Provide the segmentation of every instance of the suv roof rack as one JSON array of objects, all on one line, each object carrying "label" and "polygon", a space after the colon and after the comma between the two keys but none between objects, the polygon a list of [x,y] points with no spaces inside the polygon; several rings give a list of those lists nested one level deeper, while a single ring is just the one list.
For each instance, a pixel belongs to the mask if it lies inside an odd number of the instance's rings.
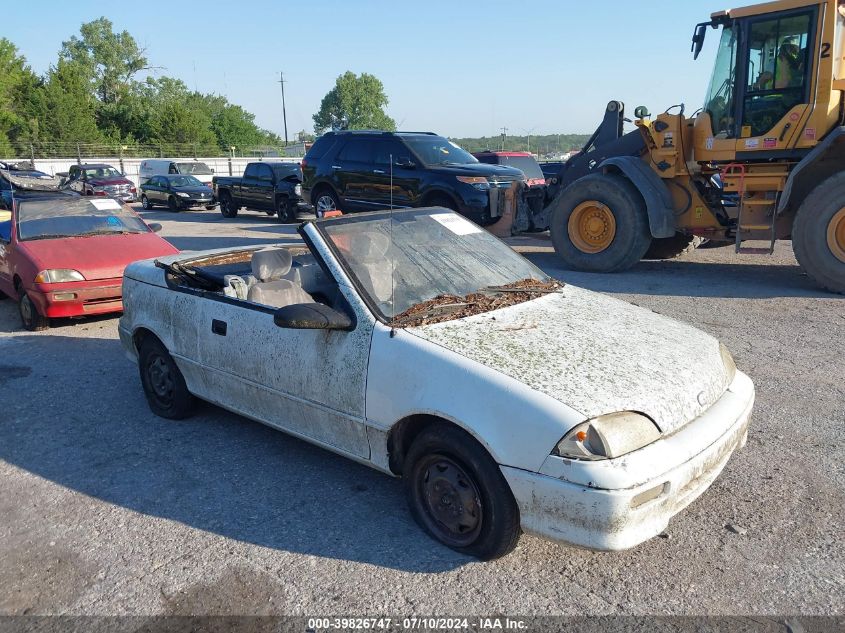
[{"label": "suv roof rack", "polygon": [[396,135],[427,135],[438,136],[438,134],[433,132],[411,131],[395,131],[395,132],[380,130],[363,129],[361,130],[332,130],[324,133],[324,135],[337,134],[335,135],[349,134]]}]

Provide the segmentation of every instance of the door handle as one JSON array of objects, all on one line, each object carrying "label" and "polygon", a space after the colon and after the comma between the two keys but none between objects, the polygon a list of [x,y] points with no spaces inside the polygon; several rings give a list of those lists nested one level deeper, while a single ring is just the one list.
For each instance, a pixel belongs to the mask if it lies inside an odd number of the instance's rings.
[{"label": "door handle", "polygon": [[383,175],[386,173],[384,170],[377,169],[374,169],[371,173]]},{"label": "door handle", "polygon": [[337,165],[333,165],[332,164],[331,169],[335,170],[339,170],[343,168],[342,167]]},{"label": "door handle", "polygon": [[221,320],[213,319],[211,328],[213,333],[222,336],[226,336],[227,330],[227,323]]},{"label": "door handle", "polygon": [[788,131],[792,126],[791,123],[786,123],[780,135],[779,140],[779,141],[783,141],[785,136]]}]

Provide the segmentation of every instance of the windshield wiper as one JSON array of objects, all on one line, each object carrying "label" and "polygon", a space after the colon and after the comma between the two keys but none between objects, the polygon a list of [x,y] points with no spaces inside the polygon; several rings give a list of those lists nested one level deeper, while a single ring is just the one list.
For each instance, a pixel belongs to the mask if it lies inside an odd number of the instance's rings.
[{"label": "windshield wiper", "polygon": [[35,236],[28,238],[23,239],[22,241],[31,241],[49,239],[58,239],[71,237],[75,237],[75,236],[64,234],[47,234],[45,235],[41,235]]},{"label": "windshield wiper", "polygon": [[139,233],[136,231],[131,231],[127,229],[117,230],[100,229],[78,234],[77,233],[76,237],[84,237],[102,235],[121,235],[132,234]]},{"label": "windshield wiper", "polygon": [[[475,304],[469,302],[456,302],[454,303],[434,305],[422,311],[395,317],[390,325],[396,326],[408,321],[422,318],[443,310],[455,310],[461,308],[470,306]],[[414,308],[416,306],[413,306],[404,312],[406,313]]]}]

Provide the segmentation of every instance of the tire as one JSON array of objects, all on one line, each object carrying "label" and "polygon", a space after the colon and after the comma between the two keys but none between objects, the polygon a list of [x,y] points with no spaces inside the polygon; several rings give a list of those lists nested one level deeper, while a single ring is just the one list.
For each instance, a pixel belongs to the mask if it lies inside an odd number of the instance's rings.
[{"label": "tire", "polygon": [[276,207],[275,214],[279,222],[284,223],[291,223],[297,221],[295,207],[294,209],[290,208],[289,198],[283,196],[276,199]]},{"label": "tire", "polygon": [[20,289],[19,312],[22,324],[25,329],[29,331],[42,331],[48,329],[50,324],[49,319],[43,316],[38,312],[37,307],[28,295],[24,289]]},{"label": "tire", "polygon": [[817,186],[806,198],[799,208],[793,223],[792,232],[793,250],[799,263],[813,281],[823,289],[836,293],[845,294],[845,171],[829,178]]},{"label": "tire", "polygon": [[693,251],[701,245],[704,239],[698,236],[687,235],[680,233],[676,233],[675,236],[668,238],[653,238],[650,245],[643,258],[647,260],[665,260],[677,258],[686,253]]},{"label": "tire", "polygon": [[154,205],[151,203],[146,195],[142,195],[141,199],[142,207],[143,209],[148,210],[152,209]]},{"label": "tire", "polygon": [[175,196],[170,196],[168,199],[168,209],[172,212],[180,212],[180,206]]},{"label": "tire", "polygon": [[[484,560],[492,560],[506,555],[515,548],[521,534],[519,511],[511,491],[497,464],[482,446],[464,431],[446,424],[437,424],[422,431],[413,442],[404,461],[403,475],[405,491],[412,516],[430,536],[454,550]],[[473,511],[465,511],[468,505]]]},{"label": "tire", "polygon": [[570,269],[591,272],[615,272],[628,269],[642,259],[651,244],[651,237],[644,200],[632,183],[622,176],[611,174],[591,174],[578,180],[563,191],[554,202],[555,208],[551,216],[550,231],[555,251]]},{"label": "tire", "polygon": [[324,212],[334,210],[339,210],[339,199],[333,190],[323,187],[318,190],[312,197],[315,214],[318,218],[323,217]]},{"label": "tire", "polygon": [[233,218],[237,217],[239,209],[235,205],[229,192],[225,192],[220,195],[220,211],[224,218]]},{"label": "tire", "polygon": [[149,406],[153,413],[163,418],[176,420],[185,419],[195,411],[196,399],[188,390],[181,372],[172,357],[162,344],[155,338],[149,336],[142,341],[139,352],[139,369],[142,386]]}]

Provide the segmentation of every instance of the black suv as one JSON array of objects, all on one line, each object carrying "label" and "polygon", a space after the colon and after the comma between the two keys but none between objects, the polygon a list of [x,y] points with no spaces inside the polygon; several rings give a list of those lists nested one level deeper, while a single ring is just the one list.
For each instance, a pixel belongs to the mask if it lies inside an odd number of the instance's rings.
[{"label": "black suv", "polygon": [[432,133],[364,131],[340,131],[327,133],[317,139],[302,161],[303,183],[303,197],[310,200],[319,215],[328,210],[339,209],[345,212],[362,211],[398,207],[443,206],[459,212],[480,225],[494,224],[505,212],[505,196],[503,190],[511,187],[515,181],[524,181],[524,176],[520,170],[504,166],[483,164],[467,152],[443,137]]}]

